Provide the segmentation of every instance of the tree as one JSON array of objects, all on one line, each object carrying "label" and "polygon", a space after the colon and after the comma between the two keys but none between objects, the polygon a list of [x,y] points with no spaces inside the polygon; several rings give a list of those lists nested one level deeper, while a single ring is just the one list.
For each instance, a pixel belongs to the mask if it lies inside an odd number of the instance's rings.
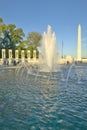
[{"label": "tree", "polygon": [[4,24],[3,20],[4,19],[0,18],[0,25]]},{"label": "tree", "polygon": [[41,35],[37,32],[30,32],[32,33],[28,33],[28,37],[27,38],[29,46],[30,45],[31,45],[36,48],[39,46],[40,46]]},{"label": "tree", "polygon": [[[22,29],[20,28],[16,28],[16,25],[14,24],[9,24],[7,25],[3,23],[3,24],[0,24],[0,47],[2,49],[3,48],[7,49],[5,50],[12,49],[13,50],[13,54],[14,56],[14,51],[17,45],[23,41],[24,34]],[[2,22],[2,20],[0,17],[0,23]]]},{"label": "tree", "polygon": [[33,56],[33,50],[36,50],[37,56],[38,58],[38,51],[37,47],[40,46],[40,41],[42,37],[38,32],[30,32],[32,33],[28,33],[27,42],[28,40],[27,47],[31,52],[31,59]]}]

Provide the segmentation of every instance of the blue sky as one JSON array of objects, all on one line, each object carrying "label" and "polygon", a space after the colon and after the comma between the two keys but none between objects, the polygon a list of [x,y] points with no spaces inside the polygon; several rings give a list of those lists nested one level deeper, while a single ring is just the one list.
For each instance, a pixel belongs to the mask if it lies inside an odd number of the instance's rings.
[{"label": "blue sky", "polygon": [[53,32],[55,32],[56,33],[57,43],[59,51],[60,57],[61,55],[62,41],[63,39],[64,45],[64,54],[67,55],[76,56],[77,52],[77,32],[78,24],[80,24],[82,29],[82,49],[83,57],[87,57],[87,0],[0,0],[0,16],[6,24],[7,24],[11,23],[16,25],[17,28],[22,28],[27,38],[27,35],[29,32],[36,31],[42,34],[43,34],[44,31],[46,31],[48,25],[51,25],[52,27]]}]

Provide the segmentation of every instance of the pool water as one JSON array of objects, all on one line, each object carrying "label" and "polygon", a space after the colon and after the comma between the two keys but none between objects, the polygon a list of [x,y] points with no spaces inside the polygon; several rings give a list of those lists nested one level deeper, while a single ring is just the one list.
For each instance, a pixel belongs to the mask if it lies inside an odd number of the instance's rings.
[{"label": "pool water", "polygon": [[[17,74],[17,72],[15,68],[11,69],[6,68],[6,69],[1,67],[0,70],[0,130],[87,130],[87,66],[81,66],[77,68],[79,69],[72,68],[66,86],[66,80],[69,67],[67,66],[62,66],[61,72],[56,73],[56,76],[52,77],[49,81],[49,83],[45,82],[48,80],[44,72],[38,75],[37,80],[35,80],[35,75],[31,74],[26,74],[25,72],[21,74]],[[79,80],[81,82],[78,82],[78,78]]]}]

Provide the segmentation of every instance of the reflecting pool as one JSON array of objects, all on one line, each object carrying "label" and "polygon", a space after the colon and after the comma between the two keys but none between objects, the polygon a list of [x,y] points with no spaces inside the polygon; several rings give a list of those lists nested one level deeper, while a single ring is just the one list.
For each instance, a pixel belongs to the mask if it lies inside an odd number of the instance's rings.
[{"label": "reflecting pool", "polygon": [[73,67],[70,73],[67,82],[67,86],[66,84],[66,80],[69,68],[69,64],[61,67],[61,71],[57,73],[53,74],[54,75],[50,78],[49,83],[46,82],[48,73],[40,73],[35,81],[35,75],[31,74],[26,74],[26,72],[23,72],[21,76],[21,74],[17,74],[17,72],[15,68],[6,68],[0,67],[0,130],[87,130],[87,65],[78,66],[77,68]]}]

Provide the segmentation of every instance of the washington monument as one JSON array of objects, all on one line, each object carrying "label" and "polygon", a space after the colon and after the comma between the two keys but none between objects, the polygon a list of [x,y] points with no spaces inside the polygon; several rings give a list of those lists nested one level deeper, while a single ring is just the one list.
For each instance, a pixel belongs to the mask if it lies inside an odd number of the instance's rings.
[{"label": "washington monument", "polygon": [[81,61],[81,27],[79,23],[78,28],[78,41],[77,54],[77,61]]}]

